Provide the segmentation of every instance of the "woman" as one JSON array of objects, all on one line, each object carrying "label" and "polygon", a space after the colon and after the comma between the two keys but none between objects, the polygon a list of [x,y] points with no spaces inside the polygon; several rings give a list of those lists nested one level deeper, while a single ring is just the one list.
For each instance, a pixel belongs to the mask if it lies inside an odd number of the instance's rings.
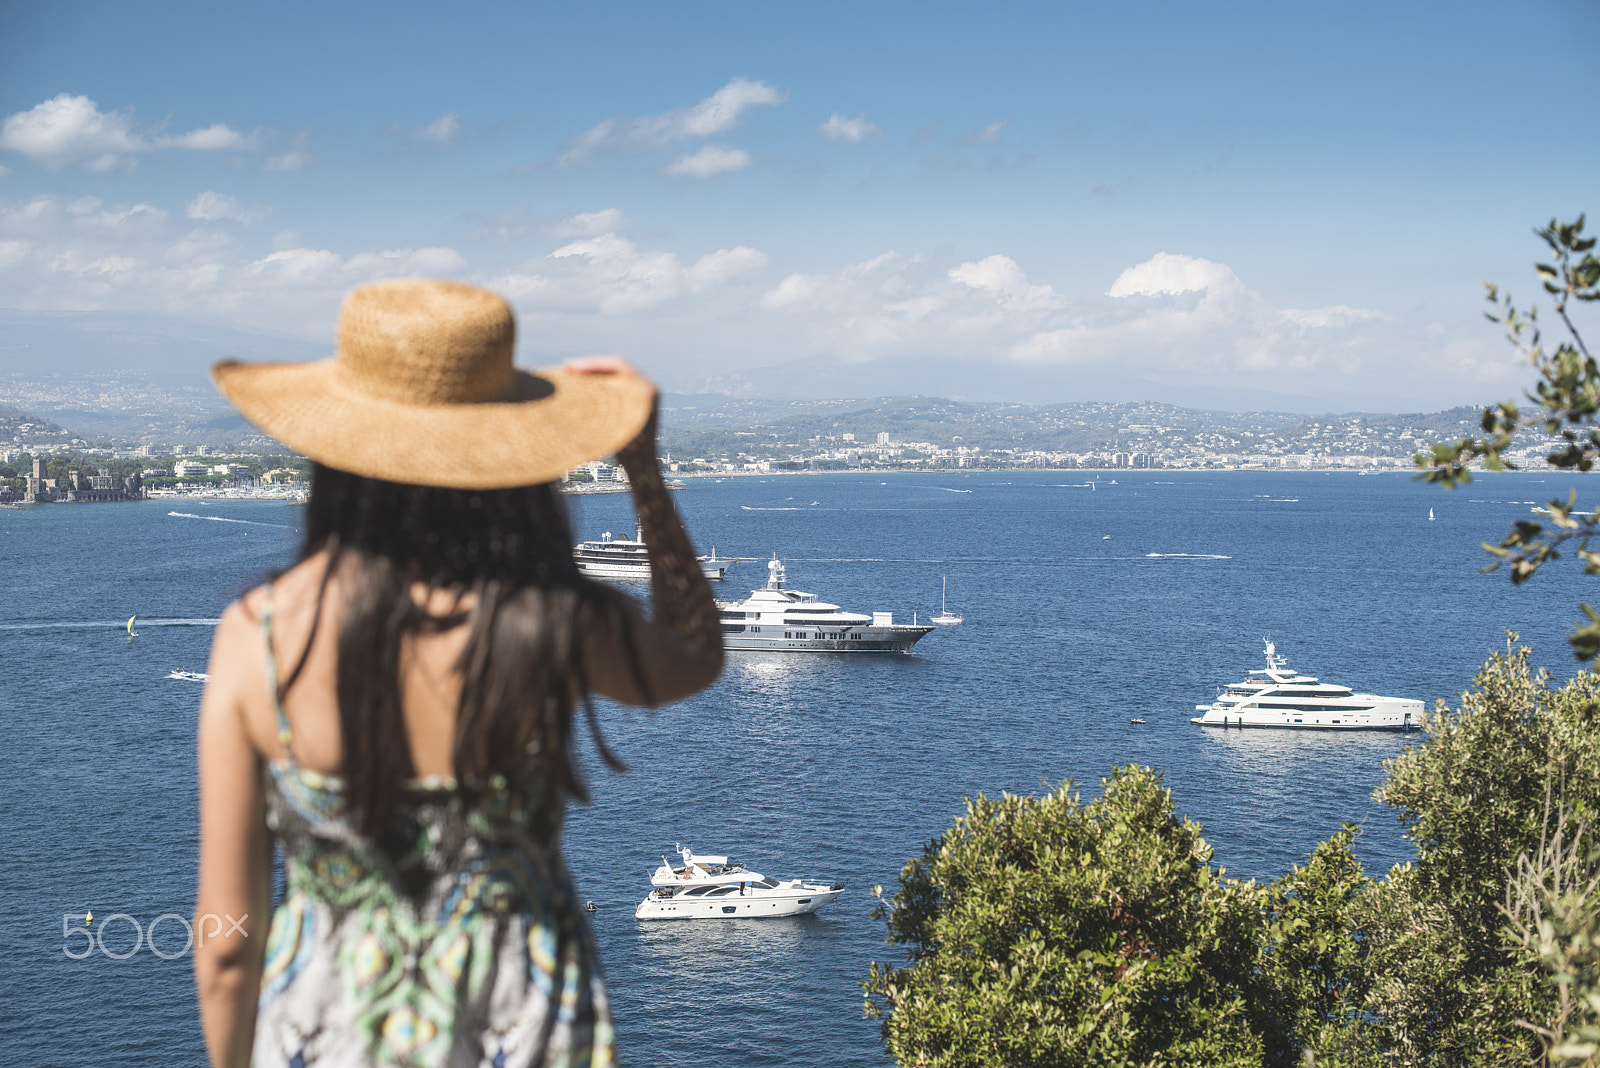
[{"label": "woman", "polygon": [[[335,357],[306,365],[217,365],[216,385],[259,428],[315,461],[303,548],[295,566],[227,608],[217,629],[199,723],[201,846],[195,966],[206,1039],[214,1065],[607,1065],[613,1030],[592,940],[558,850],[565,801],[587,796],[571,755],[573,711],[584,707],[601,756],[615,765],[594,726],[589,694],[651,706],[702,690],[721,670],[718,613],[662,481],[654,450],[655,388],[619,359],[588,359],[535,375],[512,369],[512,312],[494,293],[452,283],[408,279],[357,288],[344,303]],[[644,618],[629,599],[582,578],[571,559],[572,539],[553,479],[576,464],[614,453],[629,476],[652,564],[652,618]],[[268,926],[274,839],[284,848],[285,893]]]}]

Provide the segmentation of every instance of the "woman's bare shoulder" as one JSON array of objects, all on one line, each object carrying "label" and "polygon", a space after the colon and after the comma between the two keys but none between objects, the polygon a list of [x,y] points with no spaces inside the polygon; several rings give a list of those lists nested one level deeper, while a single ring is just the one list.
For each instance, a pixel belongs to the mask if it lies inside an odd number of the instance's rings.
[{"label": "woman's bare shoulder", "polygon": [[298,563],[269,582],[250,589],[229,605],[220,617],[216,634],[216,647],[223,648],[259,643],[264,619],[270,607],[274,622],[273,631],[302,629],[305,618],[313,613],[322,590],[325,559],[319,555]]},{"label": "woman's bare shoulder", "polygon": [[333,581],[325,581],[327,558],[325,553],[319,553],[298,562],[270,582],[250,591],[240,599],[247,610],[258,618],[265,606],[267,592],[270,588],[274,616],[280,619],[311,613],[333,586],[338,584]]}]

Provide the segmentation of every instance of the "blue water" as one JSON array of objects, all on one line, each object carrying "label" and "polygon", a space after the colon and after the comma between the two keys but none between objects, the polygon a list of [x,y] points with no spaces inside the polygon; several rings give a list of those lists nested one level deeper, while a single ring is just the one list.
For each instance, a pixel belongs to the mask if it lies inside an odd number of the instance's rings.
[{"label": "blue water", "polygon": [[[1369,801],[1381,764],[1417,737],[1204,731],[1187,723],[1194,706],[1259,663],[1266,634],[1297,669],[1380,693],[1451,699],[1512,626],[1560,676],[1573,666],[1563,637],[1587,588],[1570,567],[1550,570],[1520,590],[1480,569],[1479,548],[1566,484],[1532,475],[1496,476],[1450,494],[1395,475],[1143,472],[1100,476],[1095,490],[1077,473],[699,479],[676,498],[699,545],[724,555],[785,558],[791,585],[856,610],[937,611],[941,574],[965,625],[934,632],[908,657],[735,654],[712,691],[657,713],[602,707],[608,738],[633,771],[594,773],[595,805],[571,814],[566,851],[593,916],[614,997],[625,1064],[689,1059],[805,1066],[886,1063],[857,986],[872,959],[893,960],[869,898],[976,793],[1033,792],[1071,778],[1090,791],[1112,765],[1135,762],[1163,767],[1180,809],[1202,823],[1221,863],[1238,876],[1273,878],[1346,819],[1365,820],[1360,855],[1375,870],[1407,857],[1392,814]],[[140,924],[192,910],[195,839],[194,720],[200,686],[162,678],[170,668],[204,669],[213,620],[229,600],[293,554],[299,511],[276,503],[148,503],[0,511],[0,667],[0,1065],[203,1065],[187,959],[162,960],[145,946],[121,961],[97,951],[77,961],[83,938],[62,939],[63,913],[125,914]],[[638,924],[631,916],[654,864],[679,841],[703,852],[730,852],[768,875],[848,879],[852,889],[820,915],[789,920]],[[631,529],[626,497],[594,497],[576,503],[579,536]],[[734,567],[721,595],[739,595],[765,577],[760,563]],[[119,918],[104,930],[109,953],[134,947],[133,925]],[[158,927],[157,948],[176,956],[184,932],[170,919]],[[136,611],[138,638],[128,641],[122,623]]]}]

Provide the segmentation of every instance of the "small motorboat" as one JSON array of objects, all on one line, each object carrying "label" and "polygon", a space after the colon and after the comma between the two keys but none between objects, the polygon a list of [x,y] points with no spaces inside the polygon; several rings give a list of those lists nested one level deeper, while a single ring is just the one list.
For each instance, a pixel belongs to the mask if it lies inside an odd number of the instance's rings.
[{"label": "small motorboat", "polygon": [[183,681],[195,681],[204,682],[209,679],[209,674],[177,669],[173,669],[164,677],[168,679]]},{"label": "small motorboat", "polygon": [[636,908],[636,919],[771,918],[810,914],[837,898],[846,888],[843,882],[824,884],[799,880],[777,880],[749,870],[725,856],[695,855],[690,848],[679,848],[682,863],[676,867],[664,858],[650,880],[655,888]]}]

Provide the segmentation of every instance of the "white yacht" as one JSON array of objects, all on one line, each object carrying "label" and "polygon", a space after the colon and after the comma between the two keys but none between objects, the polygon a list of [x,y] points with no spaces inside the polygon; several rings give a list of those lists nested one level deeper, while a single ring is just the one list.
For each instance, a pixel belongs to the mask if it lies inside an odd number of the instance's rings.
[{"label": "white yacht", "polygon": [[837,605],[819,601],[816,595],[785,588],[785,567],[775,556],[768,564],[769,576],[766,585],[741,602],[718,602],[726,650],[814,651],[857,653],[907,652],[922,637],[935,628],[928,625],[894,623],[892,612],[876,611],[869,615],[844,611]]},{"label": "white yacht", "polygon": [[[622,578],[648,580],[650,576],[648,551],[642,539],[642,530],[636,529],[635,539],[616,538],[609,532],[605,532],[600,539],[581,542],[574,548],[574,556],[579,570],[588,575],[605,578]],[[733,561],[717,558],[714,547],[711,555],[697,558],[705,578],[721,580]]]},{"label": "white yacht", "polygon": [[655,888],[636,908],[636,919],[763,918],[792,916],[814,912],[839,896],[846,888],[842,881],[827,885],[799,880],[776,880],[751,871],[726,856],[696,855],[688,848],[679,849],[683,864],[675,867],[664,858],[650,880]]},{"label": "white yacht", "polygon": [[1422,701],[1353,692],[1350,688],[1320,682],[1317,678],[1295,672],[1277,657],[1274,643],[1268,639],[1265,643],[1267,668],[1250,671],[1245,681],[1231,685],[1212,704],[1195,706],[1204,715],[1190,719],[1192,723],[1203,726],[1282,728],[1322,730],[1419,730],[1423,711]]}]

